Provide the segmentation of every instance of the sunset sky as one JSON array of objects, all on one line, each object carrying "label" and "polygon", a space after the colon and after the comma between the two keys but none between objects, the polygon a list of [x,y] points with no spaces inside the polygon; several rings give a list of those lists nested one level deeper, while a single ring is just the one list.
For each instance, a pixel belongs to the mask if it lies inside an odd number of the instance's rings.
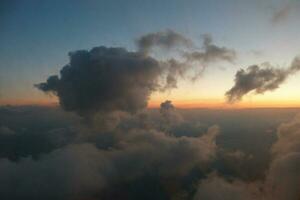
[{"label": "sunset sky", "polygon": [[0,200],[210,200],[300,200],[300,19],[300,0],[0,0]]},{"label": "sunset sky", "polygon": [[52,104],[58,101],[56,97],[45,94],[33,87],[34,84],[45,81],[49,75],[58,74],[61,68],[69,62],[68,52],[83,49],[89,50],[95,46],[124,47],[131,51],[136,51],[135,40],[144,34],[170,29],[192,39],[196,45],[201,47],[203,39],[203,34],[210,34],[217,46],[233,49],[237,53],[234,63],[222,62],[207,64],[205,70],[199,79],[195,83],[182,78],[175,89],[162,93],[157,91],[152,94],[149,103],[150,108],[157,106],[163,101],[170,98],[177,107],[213,107],[221,108],[244,107],[300,107],[300,73],[293,73],[278,89],[256,95],[252,93],[246,95],[241,102],[232,105],[226,104],[224,95],[234,84],[234,78],[237,70],[246,68],[251,65],[267,62],[276,67],[287,68],[295,57],[300,54],[299,26],[300,12],[300,2],[295,0],[278,1],[256,0],[251,1],[243,0],[232,0],[228,1],[216,0],[198,1],[194,0],[184,1],[180,0],[168,1],[155,0],[146,2],[137,0],[121,1],[114,0],[104,3],[92,0],[86,1],[37,1],[29,0],[16,3],[9,1],[1,2],[0,23],[0,104]]}]

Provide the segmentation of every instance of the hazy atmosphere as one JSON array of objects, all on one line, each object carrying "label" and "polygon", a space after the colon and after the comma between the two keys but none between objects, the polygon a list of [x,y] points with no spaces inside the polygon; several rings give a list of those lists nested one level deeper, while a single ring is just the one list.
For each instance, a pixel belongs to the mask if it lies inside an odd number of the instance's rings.
[{"label": "hazy atmosphere", "polygon": [[34,1],[5,0],[0,3],[0,200],[54,200],[144,200],[300,200],[300,46],[300,0],[234,0],[140,1],[136,0],[120,1],[90,0]]}]

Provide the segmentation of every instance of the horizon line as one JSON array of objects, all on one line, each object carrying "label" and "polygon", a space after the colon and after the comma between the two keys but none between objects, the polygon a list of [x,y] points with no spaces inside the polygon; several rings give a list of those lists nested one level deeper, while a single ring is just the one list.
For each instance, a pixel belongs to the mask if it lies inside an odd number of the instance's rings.
[{"label": "horizon line", "polygon": [[[183,109],[225,109],[223,110],[230,109],[241,109],[272,108],[300,108],[300,101],[295,100],[285,101],[267,101],[247,102],[243,101],[232,104],[226,102],[219,99],[210,99],[188,100],[178,100],[170,99],[176,108]],[[53,100],[46,99],[36,99],[35,100],[29,99],[0,99],[0,106],[38,106],[53,107],[58,106],[59,108],[59,103],[57,99]],[[149,100],[147,106],[150,109],[155,108],[159,108],[161,103],[166,100]]]},{"label": "horizon line", "polygon": [[[175,103],[175,107],[176,109],[185,110],[199,109],[218,110],[238,110],[257,109],[300,109],[300,106],[248,106],[250,107],[242,106],[223,106],[225,107],[219,106],[194,106],[188,106],[176,105]],[[55,107],[60,108],[60,107],[59,103],[48,103],[50,104],[44,103],[36,103],[16,104],[12,104],[6,103],[8,104],[1,104],[0,102],[0,107],[28,107],[32,106],[41,107]],[[146,109],[159,109],[160,107],[159,105],[151,106],[147,105]]]}]

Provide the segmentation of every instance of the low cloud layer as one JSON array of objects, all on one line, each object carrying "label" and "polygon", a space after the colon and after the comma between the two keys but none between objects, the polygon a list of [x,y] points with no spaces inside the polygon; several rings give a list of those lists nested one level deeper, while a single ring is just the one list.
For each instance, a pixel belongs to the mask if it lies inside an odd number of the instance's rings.
[{"label": "low cloud layer", "polygon": [[277,142],[273,146],[271,150],[272,154],[274,158],[270,166],[270,169],[268,173],[267,181],[270,197],[271,198],[277,200],[282,200],[286,199],[290,200],[299,199],[300,195],[299,187],[300,183],[300,122],[300,118],[298,114],[294,119],[289,122],[283,124],[279,126],[277,134],[278,138]]},{"label": "low cloud layer", "polygon": [[255,65],[249,66],[246,70],[242,69],[237,72],[235,76],[235,85],[229,90],[225,94],[228,102],[233,103],[242,100],[243,96],[253,91],[257,94],[262,94],[268,91],[274,90],[280,87],[281,84],[285,82],[287,78],[300,70],[300,60],[297,56],[292,62],[290,66],[286,69],[280,68],[276,68],[267,64],[261,66]]},{"label": "low cloud layer", "polygon": [[197,192],[195,195],[194,200],[248,200],[252,200],[256,199],[256,200],[260,199],[260,194],[258,188],[254,185],[253,185],[243,182],[239,180],[227,181],[220,177],[216,174],[211,174],[208,178],[204,180],[199,184]]},{"label": "low cloud layer", "polygon": [[[146,110],[131,114],[122,111],[98,112],[88,123],[80,117],[57,108],[31,107],[0,107],[0,141],[3,142],[0,149],[0,198],[13,200],[22,198],[31,199],[56,199],[60,200],[95,199],[209,199],[215,200],[226,199],[243,200],[247,199],[282,200],[298,200],[299,170],[299,116],[288,122],[293,113],[279,121],[288,121],[278,127],[276,138],[272,141],[273,135],[264,131],[274,122],[278,123],[278,118],[268,119],[268,116],[284,116],[286,111],[267,111],[238,111],[182,110],[176,108],[171,101],[164,101],[159,110]],[[266,167],[261,168],[259,155],[266,154],[260,149],[265,146],[270,155],[270,161],[267,155],[261,158],[266,163]],[[258,127],[263,126],[262,132],[256,133],[259,128],[250,131],[248,135],[244,133],[249,131],[249,120]],[[232,127],[231,121],[239,122],[239,127]],[[222,126],[213,126],[217,122]],[[248,145],[252,153],[247,152]],[[235,136],[229,134],[237,131]],[[282,187],[282,179],[286,185]]]},{"label": "low cloud layer", "polygon": [[[15,140],[28,141],[28,146],[23,147],[18,160],[11,159],[8,155],[14,151],[5,145],[2,150],[7,148],[7,155],[2,155],[0,162],[0,198],[13,200],[21,198],[32,199],[81,199],[143,199],[151,197],[151,199],[164,198],[172,199],[183,194],[192,185],[187,178],[196,172],[202,174],[209,168],[215,158],[217,150],[216,139],[219,133],[219,128],[215,126],[210,127],[206,133],[201,133],[197,136],[190,137],[186,136],[178,137],[173,136],[169,130],[163,131],[159,124],[163,123],[166,117],[163,113],[170,112],[169,108],[175,109],[174,106],[167,106],[172,102],[166,102],[158,116],[152,117],[148,112],[131,115],[131,114],[124,115],[120,113],[114,113],[120,117],[112,128],[105,130],[99,126],[105,122],[98,123],[97,117],[89,127],[82,123],[76,124],[76,121],[64,129],[51,129],[39,136],[19,132],[14,134],[21,134],[25,139],[13,138],[7,128],[2,128],[0,136],[1,140],[5,137],[10,137],[11,141]],[[46,151],[33,143],[38,137],[48,140],[51,136],[55,136],[54,145]],[[36,153],[40,153],[38,157],[31,157],[35,152],[28,152],[29,156],[21,153],[30,148],[29,144],[34,145]],[[73,129],[73,134],[69,135],[66,130]],[[16,112],[8,110],[8,114]],[[106,122],[111,124],[110,119]],[[40,122],[35,119],[35,123]],[[53,134],[55,130],[59,132]],[[10,136],[1,135],[2,133]],[[177,111],[173,110],[173,114]]]},{"label": "low cloud layer", "polygon": [[209,199],[214,200],[227,199],[242,200],[246,199],[267,200],[295,200],[299,199],[300,195],[299,187],[300,183],[300,141],[299,143],[300,135],[300,125],[299,114],[291,121],[280,125],[277,132],[277,141],[272,146],[270,150],[272,157],[268,170],[265,173],[265,179],[249,182],[243,181],[237,178],[232,179],[232,178],[218,176],[217,174],[211,174],[207,179],[200,181],[197,192],[194,199]]}]

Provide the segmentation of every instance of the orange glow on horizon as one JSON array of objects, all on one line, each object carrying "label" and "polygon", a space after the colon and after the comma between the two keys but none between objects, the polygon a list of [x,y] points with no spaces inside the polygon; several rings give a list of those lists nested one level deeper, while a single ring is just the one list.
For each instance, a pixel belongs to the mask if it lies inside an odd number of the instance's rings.
[{"label": "orange glow on horizon", "polygon": [[[300,100],[289,100],[279,101],[275,100],[271,101],[266,100],[252,101],[251,102],[247,101],[243,101],[233,104],[229,104],[219,99],[184,100],[174,100],[170,99],[175,106],[175,107],[185,109],[199,108],[218,109],[233,109],[256,108],[291,108],[295,107],[296,108],[300,107]],[[14,105],[18,106],[27,105],[54,106],[58,106],[60,104],[56,98],[50,100],[45,98],[43,99],[0,99],[0,105]],[[162,101],[154,100],[150,100],[148,104],[148,108],[159,108]]]},{"label": "orange glow on horizon", "polygon": [[[291,108],[295,107],[296,108],[300,107],[300,100],[280,101],[265,101],[249,102],[245,101],[244,103],[243,101],[233,104],[229,104],[225,102],[220,100],[216,100],[212,99],[213,100],[189,100],[177,101],[175,100],[171,102],[178,108],[200,108],[221,109],[235,109],[256,108]],[[156,108],[160,107],[161,102],[155,101],[150,101],[148,105],[149,108]]]},{"label": "orange glow on horizon", "polygon": [[31,105],[48,106],[55,106],[59,104],[57,100],[41,99],[33,99],[35,100],[29,99],[0,99],[0,105],[9,105],[16,106]]}]

